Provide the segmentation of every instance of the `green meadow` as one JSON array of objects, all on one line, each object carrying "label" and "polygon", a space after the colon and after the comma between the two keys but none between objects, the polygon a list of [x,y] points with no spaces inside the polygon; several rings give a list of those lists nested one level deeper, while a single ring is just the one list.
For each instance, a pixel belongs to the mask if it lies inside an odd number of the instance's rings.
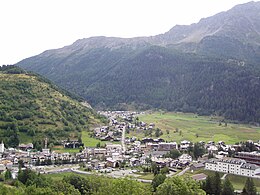
[{"label": "green meadow", "polygon": [[[242,190],[245,184],[247,177],[236,175],[228,174],[225,176],[229,179],[233,186],[235,190]],[[203,173],[209,176],[214,176],[215,174],[215,172],[213,171],[201,169],[193,172],[189,171],[188,171],[183,175],[185,176],[192,177],[194,175]],[[253,181],[256,187],[258,192],[260,192],[260,179],[253,178]],[[220,172],[219,173],[220,177],[223,178],[221,177],[225,174]]]},{"label": "green meadow", "polygon": [[[204,141],[208,141],[212,140],[216,142],[219,141],[224,141],[228,144],[233,144],[237,142],[249,140],[260,140],[260,127],[256,127],[251,125],[244,124],[224,123],[219,123],[222,119],[217,117],[203,116],[199,116],[195,114],[185,113],[169,113],[155,112],[155,113],[140,115],[139,117],[139,121],[143,121],[147,123],[154,123],[156,128],[160,128],[163,132],[162,138],[169,141],[175,141],[188,140],[193,142]],[[135,136],[139,138],[145,137],[144,135],[144,131],[139,131],[135,130],[130,132],[130,136]]]}]

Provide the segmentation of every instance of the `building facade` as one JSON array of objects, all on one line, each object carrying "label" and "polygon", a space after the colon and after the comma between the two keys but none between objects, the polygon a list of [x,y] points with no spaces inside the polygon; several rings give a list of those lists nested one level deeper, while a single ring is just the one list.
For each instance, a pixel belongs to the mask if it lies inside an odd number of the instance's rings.
[{"label": "building facade", "polygon": [[225,158],[221,159],[209,159],[205,164],[205,169],[214,171],[227,173],[244,176],[251,177],[260,177],[260,167],[256,165],[247,163],[245,160],[233,158]]},{"label": "building facade", "polygon": [[258,165],[260,165],[260,153],[255,151],[256,152],[239,152],[234,156],[237,158],[244,159],[246,162]]}]

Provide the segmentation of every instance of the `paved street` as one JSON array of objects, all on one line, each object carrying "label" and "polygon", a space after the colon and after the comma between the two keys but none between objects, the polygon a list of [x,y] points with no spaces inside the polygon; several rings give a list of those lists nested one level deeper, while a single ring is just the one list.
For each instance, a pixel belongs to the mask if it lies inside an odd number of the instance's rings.
[{"label": "paved street", "polygon": [[187,167],[179,173],[178,172],[177,176],[181,176],[182,175],[191,168],[189,167]]},{"label": "paved street", "polygon": [[125,141],[125,134],[126,126],[124,126],[123,129],[122,134],[121,143],[123,151],[124,154],[126,150]]}]

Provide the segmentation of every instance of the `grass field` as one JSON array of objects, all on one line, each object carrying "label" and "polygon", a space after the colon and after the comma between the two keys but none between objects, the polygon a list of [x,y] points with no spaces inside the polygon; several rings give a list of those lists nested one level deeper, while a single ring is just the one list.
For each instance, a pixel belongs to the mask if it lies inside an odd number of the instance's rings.
[{"label": "grass field", "polygon": [[[228,144],[233,144],[237,142],[248,140],[255,140],[255,141],[260,139],[260,128],[258,127],[242,124],[227,123],[227,127],[223,122],[220,126],[219,123],[220,118],[216,118],[205,116],[199,116],[195,114],[179,113],[162,113],[156,112],[156,113],[140,115],[139,117],[139,121],[143,121],[147,123],[153,123],[164,132],[161,138],[170,141],[175,141],[188,140],[193,142],[197,142],[202,140],[207,141],[213,140],[214,141],[224,141]],[[145,137],[143,132],[136,132],[131,131],[130,135],[140,138]],[[169,134],[166,133],[166,130],[169,130]],[[175,130],[178,129],[178,131]]]},{"label": "grass field", "polygon": [[58,153],[78,153],[79,152],[79,148],[65,148],[62,146],[54,146],[52,150]]},{"label": "grass field", "polygon": [[[237,190],[242,190],[245,184],[247,178],[242,176],[231,175],[227,175],[228,179],[230,180],[233,185],[233,187]],[[258,192],[260,192],[260,179],[253,179],[253,180]]]},{"label": "grass field", "polygon": [[[233,186],[235,190],[242,190],[245,184],[247,177],[240,176],[236,175],[228,174],[226,177],[229,179]],[[195,175],[201,173],[203,173],[209,176],[214,176],[215,172],[214,171],[204,170],[205,169],[201,169],[196,171],[195,171],[192,173],[191,171],[187,171],[185,174],[185,176],[190,176]],[[253,180],[256,187],[257,187],[257,191],[260,192],[260,179],[256,179],[254,178]],[[225,174],[223,173],[219,173],[220,177],[221,177]]]},{"label": "grass field", "polygon": [[140,179],[149,180],[153,180],[154,178],[154,174],[152,173],[134,173],[141,176],[137,177]]},{"label": "grass field", "polygon": [[[63,179],[64,175],[65,176],[75,175],[75,173],[64,172],[62,173],[49,174],[43,175],[47,178],[50,178],[55,181],[59,181]],[[80,176],[84,177],[88,177],[88,175],[85,175],[81,174]]]},{"label": "grass field", "polygon": [[[198,174],[203,173],[209,176],[214,176],[215,174],[215,172],[213,171],[201,169],[200,169],[198,170],[197,170],[193,172],[189,171],[185,172],[185,174],[183,175],[188,176],[192,176]],[[225,174],[223,173],[221,173],[219,172],[220,177],[221,177]]]},{"label": "grass field", "polygon": [[[82,134],[82,142],[83,142],[85,147],[97,147],[95,146],[99,143],[102,145],[100,146],[105,146],[106,143],[109,143],[109,141],[101,141],[97,139],[90,137],[89,132],[83,131]],[[113,144],[118,144],[121,142],[115,141],[114,140]]]}]

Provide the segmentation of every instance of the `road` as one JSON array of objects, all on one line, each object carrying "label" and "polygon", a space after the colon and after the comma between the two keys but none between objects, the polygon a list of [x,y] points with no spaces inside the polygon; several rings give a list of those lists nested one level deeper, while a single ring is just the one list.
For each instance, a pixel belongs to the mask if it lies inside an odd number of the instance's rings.
[{"label": "road", "polygon": [[125,136],[126,126],[124,126],[122,132],[121,144],[123,149],[123,154],[124,154],[126,150],[125,141]]},{"label": "road", "polygon": [[184,173],[190,169],[189,165],[188,167],[187,167],[179,173],[175,175],[180,176],[184,174]]},{"label": "road", "polygon": [[[129,176],[131,177],[131,179],[141,182],[146,183],[151,183],[152,181],[153,180],[138,179],[137,177],[141,176],[139,175],[134,174],[133,175],[132,170],[116,170],[118,171],[114,171],[110,173],[108,173],[105,175],[115,178],[123,178]],[[86,174],[88,175],[93,174],[101,176],[105,174],[103,174],[94,172],[91,172],[81,171],[75,168],[71,168],[71,172],[72,172],[80,174]]]},{"label": "road", "polygon": [[74,165],[72,166],[62,166],[60,167],[48,166],[49,168],[48,170],[44,170],[40,173],[45,174],[53,174],[65,172],[71,172],[79,174],[92,175],[105,176],[103,175],[109,176],[115,178],[123,178],[128,177],[134,180],[145,183],[151,183],[152,181],[153,180],[148,180],[136,178],[140,176],[140,175],[135,174],[134,175],[133,170],[117,170],[110,173],[105,174],[96,172],[88,172],[79,170],[80,167],[78,165]]},{"label": "road", "polygon": [[221,179],[224,180],[226,178],[227,174],[224,174]]}]

